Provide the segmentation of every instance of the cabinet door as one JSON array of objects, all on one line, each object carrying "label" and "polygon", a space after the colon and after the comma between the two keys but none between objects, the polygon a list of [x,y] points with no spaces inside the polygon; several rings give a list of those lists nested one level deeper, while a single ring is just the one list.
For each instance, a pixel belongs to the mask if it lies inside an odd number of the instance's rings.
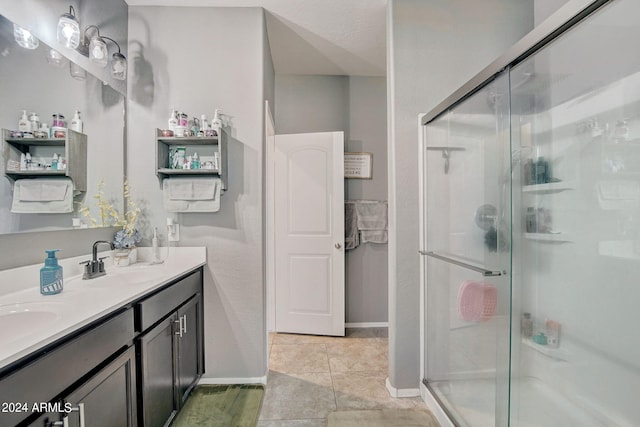
[{"label": "cabinet door", "polygon": [[72,411],[68,415],[48,413],[43,415],[30,425],[36,427],[46,427],[54,425],[63,425],[71,427],[81,426],[102,427],[137,427],[136,413],[135,368],[135,354],[132,346],[131,347],[73,392],[61,402],[57,403],[63,411],[66,403]]},{"label": "cabinet door", "polygon": [[177,341],[178,371],[178,379],[177,384],[180,401],[180,406],[182,406],[186,400],[190,391],[197,381],[203,370],[202,355],[203,357],[202,338],[202,302],[201,295],[199,294],[178,310],[178,315],[179,321],[182,327],[182,331]]},{"label": "cabinet door", "polygon": [[167,425],[177,413],[177,399],[175,393],[175,374],[174,331],[179,330],[174,326],[177,321],[177,315],[173,314],[164,320],[139,339],[139,352],[141,375],[141,382],[140,386],[141,392],[142,408],[140,412],[142,417],[140,424],[147,427],[156,427]]}]

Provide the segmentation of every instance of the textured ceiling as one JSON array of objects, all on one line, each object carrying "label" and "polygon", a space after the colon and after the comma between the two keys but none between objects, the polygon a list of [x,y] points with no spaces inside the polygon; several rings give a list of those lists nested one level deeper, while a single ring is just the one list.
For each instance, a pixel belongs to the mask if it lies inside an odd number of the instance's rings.
[{"label": "textured ceiling", "polygon": [[279,74],[308,74],[374,76],[384,76],[386,72],[386,8],[387,0],[126,0],[130,6],[184,6],[215,7],[264,7],[267,13],[267,28],[275,71]]}]

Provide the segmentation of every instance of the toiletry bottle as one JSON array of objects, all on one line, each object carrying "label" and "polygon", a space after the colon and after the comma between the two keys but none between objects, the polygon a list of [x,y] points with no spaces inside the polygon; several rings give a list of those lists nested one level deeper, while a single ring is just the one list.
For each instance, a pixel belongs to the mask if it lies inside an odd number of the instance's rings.
[{"label": "toiletry bottle", "polygon": [[526,312],[522,314],[521,325],[521,333],[522,337],[528,338],[532,337],[533,333],[533,320],[531,317],[531,313]]},{"label": "toiletry bottle", "polygon": [[153,233],[153,237],[151,241],[152,247],[152,262],[157,262],[158,260],[158,242],[157,231],[157,227],[154,227]]},{"label": "toiletry bottle", "polygon": [[222,127],[222,120],[220,116],[220,114],[221,114],[219,109],[216,109],[214,113],[213,120],[212,118],[211,124],[212,128],[217,128]]},{"label": "toiletry bottle", "polygon": [[34,112],[31,112],[29,118],[30,126],[30,130],[33,132],[38,131],[40,126],[40,119],[38,114]]},{"label": "toiletry bottle", "polygon": [[44,295],[51,295],[60,293],[63,289],[63,268],[58,264],[58,260],[55,253],[59,250],[45,250],[48,256],[45,260],[44,266],[40,269],[40,292]]},{"label": "toiletry bottle", "polygon": [[73,118],[70,125],[70,128],[75,131],[81,133],[83,132],[83,123],[80,117],[80,111],[76,110]]},{"label": "toiletry bottle", "polygon": [[194,152],[194,155],[192,156],[191,165],[191,169],[200,169],[201,166],[199,158],[197,152]]},{"label": "toiletry bottle", "polygon": [[52,156],[51,169],[54,170],[58,170],[58,161],[59,159],[57,153],[54,153],[53,158]]},{"label": "toiletry bottle", "polygon": [[32,159],[30,153],[26,153],[25,158],[25,162],[26,170],[31,170],[32,168]]},{"label": "toiletry bottle", "polygon": [[18,130],[23,132],[27,131],[31,131],[31,125],[28,119],[27,112],[26,110],[22,110],[22,114],[18,124]]},{"label": "toiletry bottle", "polygon": [[27,170],[27,166],[26,157],[25,153],[21,153],[20,162],[20,170],[22,171]]},{"label": "toiletry bottle", "polygon": [[168,121],[168,129],[172,131],[174,133],[178,124],[177,114],[177,110],[173,109],[171,113],[170,117]]}]

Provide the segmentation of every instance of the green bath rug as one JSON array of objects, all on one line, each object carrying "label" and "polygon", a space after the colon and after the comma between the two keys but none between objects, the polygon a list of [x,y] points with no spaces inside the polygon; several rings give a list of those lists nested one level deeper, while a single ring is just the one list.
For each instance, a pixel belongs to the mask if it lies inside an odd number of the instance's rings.
[{"label": "green bath rug", "polygon": [[178,415],[172,426],[179,427],[253,427],[257,424],[265,388],[261,385],[201,385],[194,389],[183,408]]}]

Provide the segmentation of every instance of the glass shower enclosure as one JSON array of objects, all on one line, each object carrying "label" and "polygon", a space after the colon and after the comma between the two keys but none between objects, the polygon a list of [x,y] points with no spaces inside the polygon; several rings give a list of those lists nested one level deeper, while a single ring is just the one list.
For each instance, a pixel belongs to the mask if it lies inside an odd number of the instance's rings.
[{"label": "glass shower enclosure", "polygon": [[640,142],[640,55],[636,46],[640,36],[640,3],[636,0],[570,1],[575,10],[565,7],[562,23],[556,16],[424,118],[421,146],[422,191],[422,223],[421,250],[423,290],[423,391],[442,408],[453,425],[467,427],[640,426],[640,342],[637,327],[640,322]]}]

